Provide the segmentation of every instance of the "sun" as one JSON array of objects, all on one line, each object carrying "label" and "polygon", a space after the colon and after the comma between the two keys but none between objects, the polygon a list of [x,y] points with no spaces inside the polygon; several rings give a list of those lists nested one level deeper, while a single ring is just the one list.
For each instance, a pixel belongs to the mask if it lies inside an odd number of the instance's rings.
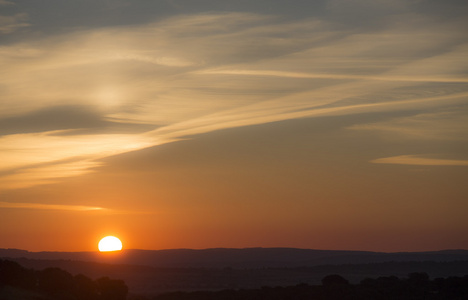
[{"label": "sun", "polygon": [[99,243],[98,246],[100,252],[117,251],[123,250],[122,249],[122,244],[120,240],[116,237],[112,236],[107,236],[103,238],[102,238]]}]

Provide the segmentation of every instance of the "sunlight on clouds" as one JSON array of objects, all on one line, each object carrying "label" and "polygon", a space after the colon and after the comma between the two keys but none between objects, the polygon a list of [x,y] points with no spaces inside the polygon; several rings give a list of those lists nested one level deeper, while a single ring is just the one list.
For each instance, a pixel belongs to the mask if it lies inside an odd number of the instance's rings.
[{"label": "sunlight on clouds", "polygon": [[232,70],[204,70],[196,73],[199,74],[223,74],[236,75],[259,76],[273,76],[291,78],[332,79],[360,79],[371,80],[392,81],[415,82],[455,82],[468,83],[468,77],[453,78],[441,77],[426,77],[418,76],[420,77],[406,76],[373,76],[345,74],[322,74],[318,73],[314,74],[310,73],[290,72],[286,72],[270,70],[238,70],[234,69]]},{"label": "sunlight on clouds", "polygon": [[155,57],[129,53],[127,54],[118,54],[114,57],[118,60],[125,60],[147,62],[158,65],[174,67],[187,67],[195,64],[190,61],[183,58],[166,56],[159,57]]},{"label": "sunlight on clouds", "polygon": [[107,210],[107,209],[100,207],[83,206],[65,205],[44,204],[36,203],[18,203],[0,202],[0,208],[26,209],[50,210],[54,210],[75,211],[98,211]]},{"label": "sunlight on clouds", "polygon": [[364,8],[375,10],[375,9],[382,10],[387,11],[385,10],[391,9],[400,10],[405,8],[409,5],[416,2],[421,1],[419,0],[360,0],[351,1],[347,0],[329,0],[328,3],[328,7],[334,9],[343,9],[349,11],[349,9],[366,9]]},{"label": "sunlight on clouds", "polygon": [[468,160],[459,160],[441,159],[437,159],[420,157],[416,155],[400,155],[402,156],[397,156],[385,158],[376,159],[371,161],[372,163],[383,164],[389,164],[410,165],[434,166],[468,166]]},{"label": "sunlight on clouds", "polygon": [[84,159],[93,158],[95,159],[143,148],[151,145],[158,144],[154,141],[148,141],[137,135],[121,135],[117,134],[99,135],[85,135],[77,136],[73,135],[65,136],[56,135],[61,132],[44,132],[46,133],[21,134],[9,135],[0,137],[0,153],[2,157],[0,164],[0,170],[5,171],[17,168],[23,168],[31,165],[48,163],[53,162],[59,162],[63,160],[80,158]]},{"label": "sunlight on clouds", "polygon": [[[318,92],[291,96],[267,102],[263,102],[237,109],[234,109],[192,120],[178,123],[174,125],[162,127],[144,135],[164,137],[168,139],[199,134],[227,128],[254,125],[299,118],[344,115],[375,112],[397,111],[410,109],[434,107],[450,103],[455,104],[464,102],[468,96],[467,93],[456,94],[448,96],[433,97],[374,103],[369,103],[349,105],[342,105],[334,107],[321,107],[345,99],[349,96],[358,96],[370,91],[368,82],[362,82],[361,88],[355,84],[348,86],[349,89],[345,89],[343,85],[340,90],[336,87],[328,89],[324,89]],[[304,98],[308,99],[313,98],[315,102],[304,101]]]},{"label": "sunlight on clouds", "polygon": [[98,87],[94,95],[90,96],[95,99],[95,103],[99,103],[101,107],[106,108],[110,108],[118,106],[124,101],[124,96],[125,98],[124,92],[121,90],[116,86],[101,86],[103,87]]},{"label": "sunlight on clouds", "polygon": [[[30,24],[26,22],[24,22],[28,19],[26,14],[15,14],[17,15],[10,16],[6,16],[0,15],[0,34],[10,34],[19,29],[30,26]],[[1,3],[0,3],[1,6],[3,4]]]},{"label": "sunlight on clouds", "polygon": [[233,12],[229,13],[212,13],[188,15],[183,15],[172,17],[158,23],[158,30],[166,30],[169,34],[180,38],[186,37],[190,38],[197,37],[201,34],[209,34],[226,32],[227,34],[231,34],[239,29],[250,28],[252,24],[257,24],[261,25],[261,21],[266,21],[274,19],[272,16],[256,14],[252,13]]},{"label": "sunlight on clouds", "polygon": [[[349,127],[349,129],[358,130],[376,131],[381,136],[385,134],[412,139],[438,140],[442,141],[447,140],[458,141],[468,140],[468,135],[461,135],[460,132],[468,132],[468,115],[465,108],[459,111],[455,111],[419,114],[410,117],[398,118],[388,121],[369,124],[362,124]],[[468,95],[464,95],[467,99]]]},{"label": "sunlight on clouds", "polygon": [[[75,134],[71,131],[51,131],[0,136],[0,170],[7,172],[0,179],[3,188],[23,187],[55,182],[60,178],[81,175],[100,165],[96,160],[109,156],[184,139],[190,136],[217,130],[299,118],[424,109],[433,109],[466,103],[466,89],[458,87],[468,83],[468,45],[463,34],[451,24],[436,27],[430,18],[396,22],[391,26],[368,32],[357,33],[337,29],[319,18],[289,21],[272,16],[247,13],[213,13],[211,14],[183,15],[148,24],[84,30],[0,47],[2,70],[0,74],[0,92],[3,108],[0,113],[3,118],[29,113],[52,106],[77,105],[92,107],[102,119],[127,124],[146,124],[155,128],[139,134]],[[368,129],[404,132],[434,138],[449,133],[453,136],[466,135],[466,126],[445,121],[435,134],[428,134],[435,121],[428,117],[418,123],[407,119],[389,123],[358,125],[350,129]],[[390,161],[429,163],[437,161],[411,156],[374,160],[377,164]],[[427,83],[446,84],[445,92],[432,94],[427,91]],[[398,93],[404,87],[412,87],[410,92]],[[335,6],[343,5],[343,1],[336,1]]]},{"label": "sunlight on clouds", "polygon": [[468,43],[465,43],[450,50],[442,54],[416,60],[408,63],[401,67],[393,69],[389,73],[389,75],[396,76],[405,76],[419,78],[430,78],[430,76],[438,76],[435,78],[442,78],[449,82],[453,79],[453,82],[467,82],[468,77],[466,72],[468,68]]},{"label": "sunlight on clouds", "polygon": [[78,162],[64,163],[59,163],[31,168],[22,169],[6,176],[0,177],[0,185],[4,189],[11,189],[20,188],[42,184],[48,184],[56,182],[62,178],[81,175],[93,172],[93,168],[99,167],[102,163],[91,161],[76,161]]}]

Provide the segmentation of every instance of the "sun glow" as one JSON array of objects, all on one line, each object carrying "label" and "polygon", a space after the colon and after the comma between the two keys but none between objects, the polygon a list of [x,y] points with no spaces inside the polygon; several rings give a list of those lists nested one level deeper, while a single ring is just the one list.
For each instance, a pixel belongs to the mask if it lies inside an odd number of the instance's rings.
[{"label": "sun glow", "polygon": [[122,244],[120,240],[116,237],[112,236],[107,236],[103,238],[102,238],[99,243],[98,246],[100,252],[117,251],[123,250],[122,249]]}]

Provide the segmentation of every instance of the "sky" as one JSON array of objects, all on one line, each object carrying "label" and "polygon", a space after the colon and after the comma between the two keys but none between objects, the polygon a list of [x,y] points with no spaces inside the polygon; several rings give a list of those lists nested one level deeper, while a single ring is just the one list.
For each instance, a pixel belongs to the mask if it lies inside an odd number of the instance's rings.
[{"label": "sky", "polygon": [[0,248],[16,248],[34,251],[95,251],[100,238],[109,234],[119,237],[126,249],[285,247],[396,252],[468,248],[468,2],[452,0],[288,0],[229,1],[225,0],[0,0]]}]

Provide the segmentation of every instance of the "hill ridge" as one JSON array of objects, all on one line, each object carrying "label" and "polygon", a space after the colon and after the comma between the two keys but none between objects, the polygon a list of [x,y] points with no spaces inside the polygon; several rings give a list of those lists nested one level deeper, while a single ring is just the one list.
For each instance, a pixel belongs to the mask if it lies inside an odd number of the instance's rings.
[{"label": "hill ridge", "polygon": [[221,268],[225,267],[244,268],[285,267],[305,267],[328,264],[369,263],[375,263],[391,261],[447,261],[468,260],[468,250],[460,249],[449,249],[437,251],[411,252],[381,252],[346,250],[326,250],[278,247],[270,248],[257,247],[253,248],[218,248],[196,249],[164,249],[160,250],[126,249],[120,252],[102,253],[95,251],[70,252],[50,251],[31,252],[26,250],[16,249],[0,249],[0,257],[7,258],[21,258],[51,260],[65,260],[99,262],[116,264],[145,265],[156,267],[198,267]]}]

